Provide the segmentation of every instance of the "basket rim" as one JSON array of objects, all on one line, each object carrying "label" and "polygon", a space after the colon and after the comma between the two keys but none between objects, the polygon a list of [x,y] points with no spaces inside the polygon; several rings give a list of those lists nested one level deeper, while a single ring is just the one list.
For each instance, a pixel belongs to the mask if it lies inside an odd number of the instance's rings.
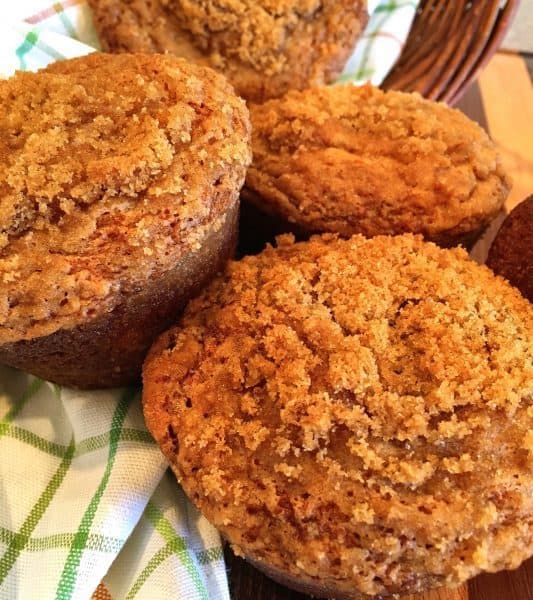
[{"label": "basket rim", "polygon": [[452,104],[456,103],[477,77],[500,46],[520,4],[520,0],[507,0],[504,5],[500,0],[478,1],[470,0],[421,0],[412,27],[401,54],[392,70],[382,84],[383,88],[414,92],[418,92],[427,98]]}]

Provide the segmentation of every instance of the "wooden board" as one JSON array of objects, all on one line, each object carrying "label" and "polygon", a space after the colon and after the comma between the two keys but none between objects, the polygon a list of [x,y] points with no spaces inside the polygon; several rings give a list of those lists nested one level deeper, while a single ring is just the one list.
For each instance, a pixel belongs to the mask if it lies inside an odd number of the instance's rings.
[{"label": "wooden board", "polygon": [[[507,212],[533,192],[533,88],[525,60],[518,55],[510,53],[497,53],[479,79],[480,98],[483,116],[479,119],[479,111],[470,103],[474,92],[469,93],[461,105],[468,115],[478,119],[487,129],[499,148],[504,165],[513,178],[513,188],[505,206]],[[488,249],[505,215],[503,215],[494,222],[473,252],[473,257],[481,262],[485,261]]]},{"label": "wooden board", "polygon": [[533,192],[533,88],[525,60],[518,55],[509,53],[495,54],[487,69],[482,74],[480,80],[481,96],[490,134],[497,144],[502,154],[504,164],[513,177],[513,188],[506,207],[511,208]]}]

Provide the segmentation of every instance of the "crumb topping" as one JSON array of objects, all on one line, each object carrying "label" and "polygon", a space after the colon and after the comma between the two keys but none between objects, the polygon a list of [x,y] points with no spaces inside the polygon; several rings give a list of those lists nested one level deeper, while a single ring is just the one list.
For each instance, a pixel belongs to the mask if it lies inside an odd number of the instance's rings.
[{"label": "crumb topping", "polygon": [[180,26],[189,31],[194,37],[195,43],[204,51],[212,55],[214,60],[222,64],[225,59],[233,58],[258,70],[264,70],[267,77],[281,71],[288,57],[282,52],[290,42],[290,38],[298,29],[303,29],[318,16],[328,2],[321,0],[263,0],[259,2],[253,0],[162,0],[162,4],[174,14]]},{"label": "crumb topping", "polygon": [[349,235],[360,233],[365,235],[419,233],[439,243],[441,237],[468,232],[487,224],[502,207],[511,185],[493,143],[482,129],[463,114],[442,104],[428,101],[418,95],[392,91],[386,93],[371,86],[359,87],[346,85],[290,92],[282,98],[251,107],[254,161],[247,175],[247,187],[256,195],[255,204],[311,231],[327,231]]},{"label": "crumb topping", "polygon": [[208,228],[218,221],[236,197],[250,158],[247,111],[223,78],[209,70],[172,57],[95,55],[57,63],[37,73],[20,72],[0,84],[0,200],[0,318],[3,325],[0,340],[5,341],[27,335],[29,330],[56,328],[64,321],[101,310],[109,310],[119,294],[142,284],[143,279],[170,267],[186,251],[199,246]]},{"label": "crumb topping", "polygon": [[366,2],[359,0],[156,0],[147,4],[144,0],[88,0],[95,15],[95,23],[105,48],[111,51],[134,51],[171,53],[221,70],[230,80],[238,93],[249,100],[257,101],[279,96],[289,89],[299,89],[331,82],[341,73],[367,20]]},{"label": "crumb topping", "polygon": [[463,250],[443,250],[412,236],[339,239],[329,234],[295,245],[290,236],[279,238],[279,247],[232,264],[187,310],[180,323],[161,338],[151,352],[144,366],[144,406],[146,421],[190,497],[221,531],[247,554],[305,580],[323,582],[368,594],[418,592],[428,585],[457,584],[481,571],[515,567],[533,552],[533,454],[531,449],[533,374],[533,320],[530,305],[511,286],[471,260]]}]

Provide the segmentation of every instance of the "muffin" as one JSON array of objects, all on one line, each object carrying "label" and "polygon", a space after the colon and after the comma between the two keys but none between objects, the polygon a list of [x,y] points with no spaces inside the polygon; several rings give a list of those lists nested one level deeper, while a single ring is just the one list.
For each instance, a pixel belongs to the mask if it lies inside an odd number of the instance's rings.
[{"label": "muffin", "polygon": [[143,358],[154,339],[174,321],[188,299],[219,270],[234,251],[238,213],[238,197],[250,159],[248,110],[223,77],[213,71],[170,56],[97,54],[57,63],[37,73],[18,73],[0,85],[0,362],[61,384],[85,388],[116,386],[139,380]]},{"label": "muffin", "polygon": [[371,86],[359,88],[347,85],[290,92],[282,98],[251,107],[253,162],[248,172],[243,197],[254,206],[252,215],[246,214],[242,229],[251,240],[264,247],[263,231],[272,232],[293,231],[301,239],[315,232],[335,232],[347,237],[357,233],[367,236],[418,233],[442,246],[471,245],[500,210],[508,194],[510,182],[502,167],[496,148],[484,131],[460,112],[442,104],[424,100],[420,95],[391,91],[386,93]]},{"label": "muffin", "polygon": [[514,286],[519,289],[529,301],[533,303],[533,196],[530,196],[514,208],[504,221],[490,249],[487,264],[495,273],[505,278]]},{"label": "muffin", "polygon": [[421,592],[436,587],[457,585],[480,572],[514,568],[533,553],[533,363],[533,321],[529,304],[510,285],[470,259],[463,249],[444,250],[411,235],[343,240],[328,233],[295,245],[287,235],[278,247],[233,263],[186,310],[180,321],[154,344],[143,367],[145,421],[189,497],[242,555],[280,582],[319,597],[363,599],[372,596]]},{"label": "muffin", "polygon": [[341,73],[367,20],[366,3],[361,0],[225,0],[153,0],[148,3],[143,0],[89,0],[102,47],[111,52],[141,52],[170,53],[221,71],[230,79],[239,95],[256,102],[279,96],[290,89],[299,89],[331,82]]}]

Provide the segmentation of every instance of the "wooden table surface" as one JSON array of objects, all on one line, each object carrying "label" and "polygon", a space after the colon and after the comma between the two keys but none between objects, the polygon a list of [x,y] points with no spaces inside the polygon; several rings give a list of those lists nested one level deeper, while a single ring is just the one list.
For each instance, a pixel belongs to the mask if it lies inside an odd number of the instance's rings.
[{"label": "wooden table surface", "polygon": [[[458,105],[467,115],[476,120],[487,129],[500,148],[504,162],[514,181],[514,186],[506,206],[507,211],[533,192],[533,93],[531,80],[524,59],[514,54],[499,53],[493,59],[480,78]],[[402,598],[402,600],[533,600],[533,558],[516,571],[480,576],[456,590],[442,590]],[[308,597],[289,590],[273,582],[226,549],[225,553],[232,600],[306,600]],[[477,260],[484,261],[488,247],[500,223],[500,218],[473,250],[473,255]]]}]

